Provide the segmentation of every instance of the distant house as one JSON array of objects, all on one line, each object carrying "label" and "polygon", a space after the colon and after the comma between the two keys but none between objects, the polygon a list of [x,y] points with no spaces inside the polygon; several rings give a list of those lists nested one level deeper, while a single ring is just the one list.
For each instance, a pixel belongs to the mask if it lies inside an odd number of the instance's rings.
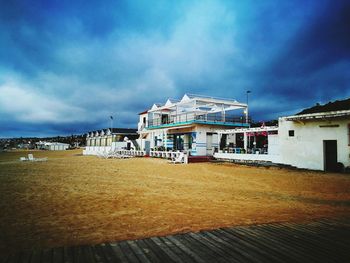
[{"label": "distant house", "polygon": [[[252,154],[241,154],[241,150],[238,152],[236,148],[227,147],[227,143],[220,147],[219,152],[214,155],[219,159],[252,161],[267,161],[295,166],[294,167],[318,170],[333,171],[341,170],[343,166],[350,167],[350,98],[344,100],[332,102],[324,105],[318,105],[304,110],[296,115],[283,117],[279,118],[278,127],[268,127],[228,130],[218,130],[220,139],[224,135],[235,135],[231,144],[235,144],[236,135],[243,134],[247,134],[254,139],[258,134],[265,133],[267,144],[266,149],[255,148],[255,144],[249,143],[244,152]],[[253,149],[248,149],[251,144]]]},{"label": "distant house", "polygon": [[86,147],[82,154],[87,155],[96,155],[100,153],[108,152],[112,150],[123,149],[136,149],[140,148],[136,140],[139,136],[136,129],[124,128],[108,128],[106,129],[99,130],[88,132],[86,135]]},{"label": "distant house", "polygon": [[46,150],[58,151],[59,150],[67,150],[70,146],[69,144],[57,142],[43,142],[41,141],[36,143],[36,147],[37,149]]}]

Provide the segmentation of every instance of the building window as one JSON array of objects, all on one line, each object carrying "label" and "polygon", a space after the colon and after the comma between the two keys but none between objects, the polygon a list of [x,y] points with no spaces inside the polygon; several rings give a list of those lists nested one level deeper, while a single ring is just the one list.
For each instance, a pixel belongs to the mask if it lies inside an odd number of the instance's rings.
[{"label": "building window", "polygon": [[143,124],[146,124],[146,117],[143,117]]},{"label": "building window", "polygon": [[294,130],[289,130],[289,131],[288,134],[289,132],[289,137],[294,137]]}]

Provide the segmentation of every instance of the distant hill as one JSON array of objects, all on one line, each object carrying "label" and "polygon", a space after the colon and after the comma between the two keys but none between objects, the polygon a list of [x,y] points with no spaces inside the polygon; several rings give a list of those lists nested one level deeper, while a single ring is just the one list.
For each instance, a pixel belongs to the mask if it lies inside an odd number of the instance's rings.
[{"label": "distant hill", "polygon": [[324,112],[337,111],[346,110],[350,110],[350,98],[343,100],[338,100],[333,102],[329,102],[329,103],[323,105],[317,104],[315,106],[305,109],[302,111],[296,114],[296,115],[307,114],[317,113]]}]

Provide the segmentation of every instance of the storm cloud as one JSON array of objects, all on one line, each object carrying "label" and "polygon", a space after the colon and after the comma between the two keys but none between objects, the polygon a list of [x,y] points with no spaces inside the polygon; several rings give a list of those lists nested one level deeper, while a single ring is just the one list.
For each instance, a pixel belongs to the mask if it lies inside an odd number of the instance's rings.
[{"label": "storm cloud", "polygon": [[245,102],[245,92],[250,89],[250,112],[256,121],[273,119],[286,114],[292,114],[318,102],[322,103],[350,96],[350,5],[348,1],[121,1],[62,1],[4,1],[0,10],[0,137],[59,135],[84,132],[109,126],[109,116],[114,115],[114,125],[120,127],[136,127],[137,113],[149,108],[155,102],[165,102],[168,97],[179,98],[185,93],[191,93],[232,98]]}]

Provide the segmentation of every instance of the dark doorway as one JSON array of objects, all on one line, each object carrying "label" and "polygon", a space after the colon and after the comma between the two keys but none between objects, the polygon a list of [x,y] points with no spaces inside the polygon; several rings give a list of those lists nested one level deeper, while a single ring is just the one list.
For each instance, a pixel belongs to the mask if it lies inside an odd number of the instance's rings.
[{"label": "dark doorway", "polygon": [[327,171],[337,171],[337,141],[335,140],[324,140],[324,170]]},{"label": "dark doorway", "polygon": [[168,124],[169,122],[169,116],[165,114],[162,114],[161,119],[161,124]]}]

